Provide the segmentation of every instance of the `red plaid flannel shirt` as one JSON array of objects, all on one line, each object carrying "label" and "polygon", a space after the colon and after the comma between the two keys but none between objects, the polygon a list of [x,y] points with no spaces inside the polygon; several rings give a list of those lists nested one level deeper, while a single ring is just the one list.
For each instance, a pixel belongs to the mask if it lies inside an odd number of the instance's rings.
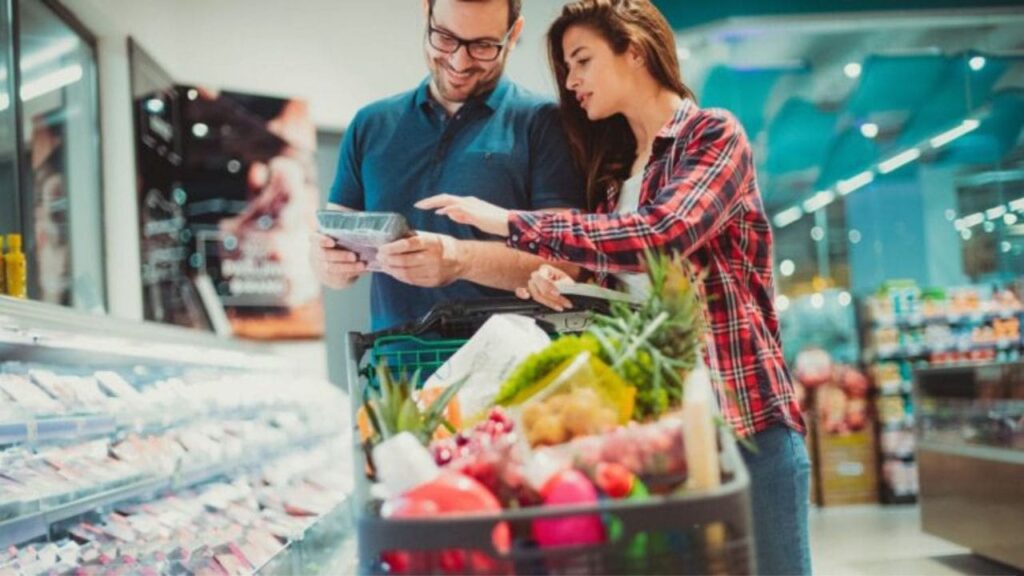
[{"label": "red plaid flannel shirt", "polygon": [[702,286],[698,284],[707,326],[705,361],[717,378],[716,393],[725,418],[741,436],[750,436],[778,423],[803,432],[804,426],[782,350],[778,320],[773,304],[772,235],[757,185],[749,144],[739,122],[725,110],[701,109],[688,100],[654,138],[651,159],[645,169],[638,212],[613,213],[619,198],[610,196],[592,215],[579,212],[548,213],[515,211],[510,215],[508,245],[552,259],[573,262],[595,272],[600,282],[607,283],[609,272],[642,271],[643,251],[648,248],[682,253],[698,272],[707,272]]}]

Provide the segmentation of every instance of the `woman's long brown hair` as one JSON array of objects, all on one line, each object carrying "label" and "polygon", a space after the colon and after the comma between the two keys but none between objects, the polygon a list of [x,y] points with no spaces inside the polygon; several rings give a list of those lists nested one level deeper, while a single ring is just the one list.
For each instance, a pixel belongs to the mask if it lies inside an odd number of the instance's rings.
[{"label": "woman's long brown hair", "polygon": [[616,54],[623,54],[633,45],[642,54],[648,71],[660,84],[684,98],[695,99],[694,94],[682,81],[672,29],[660,11],[648,0],[578,0],[568,3],[548,31],[548,55],[559,92],[561,111],[573,156],[586,181],[586,192],[589,206],[592,210],[613,192],[617,193],[626,179],[636,158],[636,139],[625,118],[620,114],[595,122],[589,120],[573,93],[566,88],[568,70],[562,45],[565,32],[572,26],[584,26],[601,35]]}]

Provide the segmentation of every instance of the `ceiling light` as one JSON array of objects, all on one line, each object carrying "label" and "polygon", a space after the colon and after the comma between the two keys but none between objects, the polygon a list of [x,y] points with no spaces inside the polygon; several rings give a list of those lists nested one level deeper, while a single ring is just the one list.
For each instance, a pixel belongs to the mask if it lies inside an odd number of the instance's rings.
[{"label": "ceiling light", "polygon": [[1018,222],[1018,218],[1015,214],[1011,213],[1007,213],[1003,218],[1004,224],[1008,226],[1013,226]]},{"label": "ceiling light", "polygon": [[795,264],[791,259],[786,259],[781,262],[779,266],[780,273],[785,277],[791,277],[795,272]]},{"label": "ceiling light", "polygon": [[985,216],[982,212],[978,212],[964,217],[962,220],[964,227],[968,228],[976,226],[980,224],[985,221]]},{"label": "ceiling light", "polygon": [[187,92],[187,99],[191,101],[193,101],[197,99],[199,94],[197,90],[193,88],[194,89],[189,89]]},{"label": "ceiling light", "polygon": [[865,123],[860,126],[860,130],[862,134],[865,138],[872,139],[878,135],[879,129],[878,125],[874,123]]},{"label": "ceiling light", "polygon": [[994,232],[995,228],[995,224],[994,223],[990,221],[986,221],[983,225],[983,229],[986,233],[990,233]]},{"label": "ceiling light", "polygon": [[73,64],[40,77],[32,81],[24,83],[20,90],[20,96],[23,101],[28,101],[43,95],[62,88],[79,81],[83,75],[83,70],[81,66],[77,64]]},{"label": "ceiling light", "polygon": [[165,108],[165,104],[161,99],[157,98],[151,98],[146,101],[145,107],[148,112],[152,114],[159,114],[163,112]]},{"label": "ceiling light", "polygon": [[1012,247],[1011,243],[1007,241],[1003,241],[1000,245],[1001,251],[1004,253],[1008,253],[1011,251]]},{"label": "ceiling light", "polygon": [[887,174],[892,172],[903,166],[920,158],[921,154],[920,150],[916,148],[911,148],[878,164],[878,169],[881,174]]},{"label": "ceiling light", "polygon": [[1013,210],[1018,211],[1024,212],[1024,196],[1008,203],[1009,208]]},{"label": "ceiling light", "polygon": [[821,227],[817,226],[812,228],[810,235],[814,241],[819,242],[823,240],[825,235],[824,231]]},{"label": "ceiling light", "polygon": [[783,312],[788,310],[790,306],[790,302],[789,298],[784,295],[778,295],[775,300],[775,306],[778,312]]},{"label": "ceiling light", "polygon": [[849,78],[853,79],[857,78],[861,75],[862,67],[860,63],[854,62],[850,62],[844,66],[843,71],[845,75]]},{"label": "ceiling light", "polygon": [[192,127],[192,132],[194,136],[198,138],[202,138],[206,137],[209,133],[209,128],[207,124],[201,123],[195,123]]},{"label": "ceiling light", "polygon": [[777,228],[783,228],[799,220],[803,216],[803,212],[799,206],[794,206],[779,213],[773,218],[773,222]]},{"label": "ceiling light", "polygon": [[820,293],[816,293],[811,296],[811,306],[817,309],[821,309],[824,305],[824,296]]},{"label": "ceiling light", "polygon": [[835,186],[840,195],[847,195],[871,183],[874,179],[874,173],[871,171],[865,171],[847,180],[841,181]]},{"label": "ceiling light", "polygon": [[949,221],[953,222],[956,218],[956,211],[952,209],[947,209],[945,212],[945,218]]},{"label": "ceiling light", "polygon": [[979,71],[985,67],[986,63],[985,57],[979,55],[971,58],[968,63],[970,68],[975,71]]},{"label": "ceiling light", "polygon": [[933,148],[939,148],[968,133],[978,128],[981,123],[975,119],[968,119],[963,121],[960,125],[931,139],[930,143]]},{"label": "ceiling light", "polygon": [[961,233],[962,239],[966,241],[971,239],[973,234],[971,230],[968,228],[964,228],[966,229],[961,230]]},{"label": "ceiling light", "polygon": [[850,243],[854,244],[858,244],[862,239],[862,235],[857,229],[853,229],[849,231],[848,236]]},{"label": "ceiling light", "polygon": [[803,203],[803,211],[806,213],[812,213],[830,204],[835,198],[835,193],[830,190],[823,190],[825,191],[820,191]]},{"label": "ceiling light", "polygon": [[1007,213],[1007,207],[1000,205],[987,210],[985,211],[986,217],[990,220],[995,220],[1001,217]]},{"label": "ceiling light", "polygon": [[849,306],[852,302],[852,297],[850,293],[846,291],[842,291],[838,296],[838,301],[839,305],[844,307]]}]

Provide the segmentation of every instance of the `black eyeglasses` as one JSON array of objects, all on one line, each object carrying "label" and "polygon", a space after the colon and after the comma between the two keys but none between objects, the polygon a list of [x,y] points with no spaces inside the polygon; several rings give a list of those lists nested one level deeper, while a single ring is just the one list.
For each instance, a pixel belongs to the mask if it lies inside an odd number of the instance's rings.
[{"label": "black eyeglasses", "polygon": [[510,27],[500,42],[496,43],[488,40],[465,40],[449,33],[432,27],[433,16],[431,11],[428,20],[428,41],[433,48],[445,54],[454,54],[464,45],[468,53],[474,60],[486,62],[496,60],[506,45],[514,27]]}]

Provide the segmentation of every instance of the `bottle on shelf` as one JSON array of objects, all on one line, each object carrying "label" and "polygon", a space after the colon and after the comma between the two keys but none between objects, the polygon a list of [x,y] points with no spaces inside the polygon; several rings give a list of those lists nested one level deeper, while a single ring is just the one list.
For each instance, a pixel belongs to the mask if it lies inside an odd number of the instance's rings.
[{"label": "bottle on shelf", "polygon": [[4,270],[6,279],[6,293],[10,296],[17,298],[27,298],[27,280],[26,259],[22,249],[22,238],[20,234],[7,234],[7,241],[8,251],[3,257]]}]

